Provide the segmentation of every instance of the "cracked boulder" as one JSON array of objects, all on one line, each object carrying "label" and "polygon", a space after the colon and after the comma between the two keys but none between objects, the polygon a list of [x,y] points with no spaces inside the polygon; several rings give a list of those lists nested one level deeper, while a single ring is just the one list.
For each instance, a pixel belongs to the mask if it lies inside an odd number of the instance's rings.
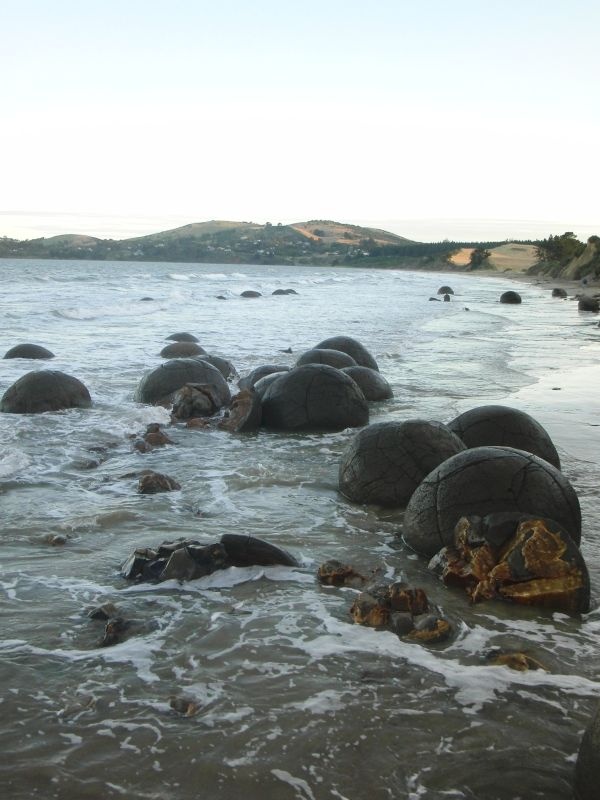
[{"label": "cracked boulder", "polygon": [[169,405],[172,401],[174,394],[187,384],[206,384],[212,388],[221,406],[229,405],[231,398],[229,387],[225,379],[217,368],[206,362],[195,358],[175,358],[150,371],[141,379],[134,396],[135,402],[157,405]]},{"label": "cracked boulder", "polygon": [[356,362],[354,358],[345,352],[338,350],[326,348],[314,348],[303,353],[296,362],[296,366],[301,366],[307,364],[325,364],[340,369],[344,367],[355,366]]},{"label": "cracked boulder", "polygon": [[367,402],[360,388],[351,378],[335,368],[324,364],[316,365],[310,364],[292,369],[270,385],[263,396],[263,426],[271,429],[293,431],[339,431],[349,427],[359,427],[368,423],[369,415]]},{"label": "cracked boulder", "polygon": [[463,587],[472,603],[493,599],[504,600],[523,605],[533,605],[566,612],[583,613],[589,611],[590,593],[589,574],[579,549],[565,530],[553,520],[514,514],[499,513],[480,517],[462,517],[456,525],[453,544],[442,549],[430,562],[430,568],[439,573],[445,585]]},{"label": "cracked boulder", "polygon": [[7,413],[32,414],[74,408],[89,408],[92,403],[89,392],[85,385],[76,378],[60,371],[52,370],[37,370],[25,374],[7,389],[0,401],[0,411]]},{"label": "cracked boulder", "polygon": [[379,372],[368,367],[356,365],[342,368],[342,371],[350,376],[359,386],[368,401],[379,401],[392,398],[393,394],[392,388],[386,379]]},{"label": "cracked boulder", "polygon": [[242,377],[238,382],[239,389],[252,389],[257,382],[263,378],[271,374],[289,371],[289,367],[284,365],[267,364],[254,368],[250,373]]},{"label": "cracked boulder", "polygon": [[502,405],[485,405],[468,410],[448,423],[448,427],[470,448],[485,446],[500,446],[513,447],[533,454],[549,462],[560,470],[560,460],[555,447],[547,431],[532,417],[523,411]]},{"label": "cracked boulder", "polygon": [[410,420],[403,422],[384,422],[368,426],[356,435],[342,455],[339,471],[339,490],[347,498],[358,503],[371,503],[388,507],[405,507],[423,479],[435,468],[447,459],[466,449],[458,436],[442,423],[419,420]]},{"label": "cracked boulder", "polygon": [[165,346],[160,352],[160,356],[164,358],[186,358],[206,354],[206,351],[198,344],[194,342],[184,341],[178,341]]},{"label": "cracked boulder", "polygon": [[204,417],[211,416],[217,412],[221,406],[221,398],[217,392],[211,384],[188,383],[177,391],[173,399],[172,417],[176,420],[186,420],[198,417]]},{"label": "cracked boulder", "polygon": [[574,489],[562,473],[546,461],[524,451],[506,447],[479,447],[466,450],[446,460],[425,477],[410,499],[404,516],[403,539],[414,551],[430,558],[443,547],[453,544],[454,529],[459,519],[465,516],[484,516],[496,512],[518,512],[555,520],[566,530],[578,546],[581,538],[581,513],[578,499]]},{"label": "cracked boulder", "polygon": [[363,344],[349,336],[340,335],[331,337],[322,341],[316,345],[316,349],[332,349],[344,352],[351,356],[359,366],[365,366],[378,371],[379,367],[375,359]]}]

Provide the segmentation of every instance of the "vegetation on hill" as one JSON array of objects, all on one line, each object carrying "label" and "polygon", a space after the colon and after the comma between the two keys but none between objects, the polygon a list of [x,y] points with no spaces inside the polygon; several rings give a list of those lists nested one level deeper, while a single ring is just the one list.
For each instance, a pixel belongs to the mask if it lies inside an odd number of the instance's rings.
[{"label": "vegetation on hill", "polygon": [[473,248],[472,258],[466,269],[486,267],[489,249],[504,242],[457,242],[447,241],[428,243],[416,242],[380,229],[349,225],[329,220],[311,220],[288,225],[265,223],[218,221],[196,223],[146,236],[117,240],[77,235],[65,235],[27,240],[0,238],[0,257],[145,261],[240,264],[363,266],[415,269],[456,269],[450,258],[462,248]]},{"label": "vegetation on hill", "polygon": [[599,236],[593,236],[588,239],[587,244],[578,240],[573,232],[566,232],[561,235],[551,236],[537,243],[536,250],[539,261],[529,271],[533,274],[544,274],[549,276],[576,279],[584,277],[600,278],[600,240]]}]

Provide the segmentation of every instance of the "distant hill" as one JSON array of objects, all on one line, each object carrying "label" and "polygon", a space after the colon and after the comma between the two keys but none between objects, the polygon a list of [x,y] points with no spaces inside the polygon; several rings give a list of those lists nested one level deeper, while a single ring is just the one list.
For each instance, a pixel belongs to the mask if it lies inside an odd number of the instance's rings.
[{"label": "distant hill", "polygon": [[[286,225],[279,224],[212,220],[195,223],[153,234],[118,240],[71,234],[26,240],[0,238],[0,258],[41,258],[95,260],[243,264],[363,266],[416,269],[450,269],[458,267],[449,261],[451,254],[474,243],[448,241],[433,243],[416,242],[388,231],[327,220],[312,220]],[[484,243],[486,247],[503,243]]]}]

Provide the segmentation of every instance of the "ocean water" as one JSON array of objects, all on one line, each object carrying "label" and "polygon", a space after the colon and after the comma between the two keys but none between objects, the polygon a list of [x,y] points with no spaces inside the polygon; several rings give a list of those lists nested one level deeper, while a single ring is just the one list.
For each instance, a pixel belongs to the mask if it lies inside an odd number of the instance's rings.
[{"label": "ocean water", "polygon": [[[93,408],[37,415],[0,414],[0,504],[1,509],[0,640],[0,788],[5,798],[170,798],[341,800],[383,799],[562,800],[570,799],[576,749],[598,699],[600,550],[598,485],[600,331],[595,317],[578,313],[574,302],[551,299],[549,285],[514,285],[508,278],[348,269],[5,260],[0,262],[2,353],[21,341],[39,343],[57,354],[52,361],[1,360],[0,393],[30,369],[57,368],[82,379],[93,397]],[[171,427],[174,445],[140,455],[129,439],[154,421],[169,424],[167,411],[134,403],[133,393],[144,372],[160,364],[165,337],[179,330],[194,333],[208,352],[230,358],[241,375],[264,362],[291,365],[302,351],[331,335],[350,334],[368,346],[394,390],[394,399],[371,405],[371,422],[420,418],[448,421],[474,404],[503,402],[532,413],[550,432],[583,508],[583,549],[592,577],[593,610],[581,617],[492,603],[468,606],[462,594],[445,588],[399,540],[403,512],[353,505],[336,492],[339,457],[356,432],[292,435],[262,431],[251,435]],[[456,635],[449,643],[425,646],[352,624],[349,612],[354,590],[322,588],[314,577],[319,564],[331,557],[422,586],[456,624]],[[183,536],[214,543],[225,532],[243,532],[269,539],[296,554],[301,567],[231,569],[194,582],[128,585],[118,571],[132,549]],[[111,600],[134,626],[130,638],[112,647],[100,648],[103,625],[88,618],[89,608]],[[549,669],[522,673],[486,664],[485,654],[492,646],[525,650]],[[151,468],[177,478],[182,490],[155,496],[138,496],[136,472]],[[199,713],[186,717],[170,708],[173,697],[196,702]],[[500,305],[497,298],[509,287],[522,293],[522,306]],[[444,282],[456,291],[450,303],[428,302]],[[294,288],[298,295],[271,296],[276,288]],[[242,299],[244,289],[260,290],[260,299]],[[61,547],[47,543],[55,534],[67,539]]]}]

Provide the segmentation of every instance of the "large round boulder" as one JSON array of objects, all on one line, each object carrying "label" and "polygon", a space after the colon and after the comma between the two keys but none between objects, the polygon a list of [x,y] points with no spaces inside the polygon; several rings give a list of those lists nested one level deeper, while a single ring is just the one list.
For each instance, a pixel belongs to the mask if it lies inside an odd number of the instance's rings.
[{"label": "large round boulder", "polygon": [[532,417],[523,411],[502,405],[485,405],[468,410],[448,423],[448,427],[461,438],[468,448],[484,446],[501,446],[512,447],[532,453],[560,469],[560,460],[554,444],[545,429]]},{"label": "large round boulder", "polygon": [[199,355],[205,355],[206,351],[199,345],[197,343],[185,341],[179,341],[168,345],[163,348],[160,353],[161,357],[170,359],[175,358],[188,358]]},{"label": "large round boulder", "polygon": [[221,356],[209,354],[201,355],[201,360],[202,360],[212,365],[218,369],[226,380],[234,380],[238,375],[237,371],[231,361]]},{"label": "large round boulder", "polygon": [[368,401],[379,401],[392,398],[393,394],[392,388],[386,379],[377,371],[367,367],[357,365],[342,368],[342,371],[351,377],[359,386]]},{"label": "large round boulder", "polygon": [[49,359],[54,358],[54,354],[49,350],[39,345],[28,343],[24,343],[15,346],[8,350],[4,356],[4,359],[20,358],[31,359]]},{"label": "large round boulder", "polygon": [[552,289],[552,295],[550,295],[554,298],[561,298],[563,299],[568,297],[567,292],[564,288],[560,287],[556,287]]},{"label": "large round boulder", "polygon": [[453,289],[449,286],[447,285],[443,285],[438,289],[437,294],[440,295],[453,295],[454,293]]},{"label": "large round boulder", "polygon": [[165,338],[168,340],[179,342],[187,342],[198,343],[198,338],[194,335],[187,332],[179,332],[170,335]]},{"label": "large round boulder", "polygon": [[147,373],[140,382],[133,398],[138,402],[157,405],[159,404],[168,405],[177,391],[187,384],[207,384],[212,388],[221,405],[229,405],[231,398],[229,387],[225,379],[216,367],[204,361],[194,358],[182,358],[168,361]]},{"label": "large round boulder", "polygon": [[520,294],[512,290],[510,290],[503,293],[500,298],[500,303],[507,304],[520,304],[522,301]]},{"label": "large round boulder", "polygon": [[356,362],[353,357],[342,351],[323,348],[314,348],[303,353],[297,360],[296,366],[300,366],[308,364],[325,364],[339,369],[350,366],[355,366]]},{"label": "large round boulder", "polygon": [[263,425],[271,429],[297,431],[338,431],[350,427],[358,427],[368,423],[369,414],[367,401],[357,384],[348,376],[337,369],[327,365],[317,365],[309,364],[292,369],[270,384],[263,396]]},{"label": "large round boulder", "polygon": [[371,503],[389,507],[404,507],[425,476],[441,463],[465,449],[463,442],[442,423],[419,420],[410,420],[403,422],[383,422],[367,426],[355,436],[342,455],[339,471],[339,490],[345,496],[356,503]]},{"label": "large round boulder", "polygon": [[239,389],[252,389],[257,382],[266,376],[275,373],[285,372],[289,371],[289,367],[284,365],[267,364],[254,368],[250,373],[242,377],[238,382]]},{"label": "large round boulder", "polygon": [[253,387],[253,390],[257,395],[261,401],[269,385],[282,376],[285,375],[288,370],[284,371],[279,371],[268,374],[257,380]]},{"label": "large round boulder", "polygon": [[0,411],[8,413],[40,413],[71,408],[88,408],[91,404],[91,398],[88,390],[82,382],[74,377],[59,371],[51,370],[40,370],[27,373],[8,388],[0,401]]},{"label": "large round boulder", "polygon": [[575,767],[575,800],[597,800],[600,783],[600,705],[583,735],[579,749]]},{"label": "large round boulder", "polygon": [[379,367],[375,359],[367,349],[358,341],[349,336],[339,335],[324,340],[316,345],[316,349],[332,349],[344,352],[351,356],[358,365],[365,366],[378,371]]},{"label": "large round boulder", "polygon": [[404,516],[403,537],[406,543],[418,553],[431,557],[443,547],[452,544],[455,525],[461,517],[482,516],[497,512],[521,512],[556,520],[579,546],[581,535],[581,513],[578,498],[572,486],[562,473],[546,461],[524,451],[506,447],[480,447],[466,450],[446,460],[425,477],[410,499]]},{"label": "large round boulder", "polygon": [[598,299],[585,295],[583,295],[578,298],[578,310],[588,312],[598,313],[600,306]]}]

